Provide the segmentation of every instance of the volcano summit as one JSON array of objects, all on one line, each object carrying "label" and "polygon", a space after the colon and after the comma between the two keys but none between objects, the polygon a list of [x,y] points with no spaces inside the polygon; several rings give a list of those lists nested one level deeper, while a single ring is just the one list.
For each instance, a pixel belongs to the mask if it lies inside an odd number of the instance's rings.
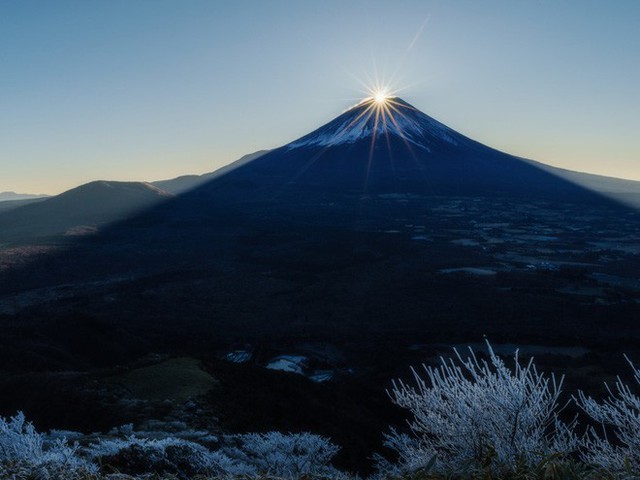
[{"label": "volcano summit", "polygon": [[384,141],[388,139],[401,139],[427,151],[431,150],[428,145],[441,141],[456,143],[451,136],[456,134],[452,130],[416,109],[398,97],[390,97],[379,100],[372,98],[363,101],[321,128],[288,145],[288,149],[315,146],[336,146],[342,144],[350,144],[364,140],[370,140],[373,144],[377,139]]}]

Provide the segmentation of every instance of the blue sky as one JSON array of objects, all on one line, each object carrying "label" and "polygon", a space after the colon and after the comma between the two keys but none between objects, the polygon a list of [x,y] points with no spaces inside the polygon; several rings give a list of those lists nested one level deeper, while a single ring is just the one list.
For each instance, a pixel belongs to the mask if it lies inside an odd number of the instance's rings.
[{"label": "blue sky", "polygon": [[640,180],[640,2],[575,0],[485,1],[276,0],[264,1],[179,0],[30,1],[7,0],[0,2],[0,191],[56,193],[93,179],[156,180],[184,174],[209,172],[251,151],[283,145],[333,118],[363,95],[361,83],[376,75],[387,80],[397,73],[393,87],[406,87],[398,94],[417,107],[463,133],[499,149],[566,168]]}]

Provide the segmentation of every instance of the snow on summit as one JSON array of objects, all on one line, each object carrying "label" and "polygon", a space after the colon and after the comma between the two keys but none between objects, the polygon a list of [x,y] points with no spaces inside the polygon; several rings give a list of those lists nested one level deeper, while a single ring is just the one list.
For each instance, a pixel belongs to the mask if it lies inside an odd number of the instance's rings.
[{"label": "snow on summit", "polygon": [[334,146],[344,144],[352,144],[362,140],[370,141],[374,138],[384,142],[384,138],[399,137],[405,141],[424,149],[430,152],[430,145],[438,141],[456,145],[455,132],[412,106],[398,97],[391,97],[383,100],[372,98],[364,100],[330,122],[316,130],[287,145],[287,149],[317,146]]}]

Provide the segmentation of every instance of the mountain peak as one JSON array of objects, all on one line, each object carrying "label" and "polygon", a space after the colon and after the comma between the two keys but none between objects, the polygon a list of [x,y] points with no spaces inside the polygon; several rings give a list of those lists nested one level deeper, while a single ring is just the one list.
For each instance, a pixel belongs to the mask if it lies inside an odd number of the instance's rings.
[{"label": "mountain peak", "polygon": [[455,145],[459,141],[455,138],[460,135],[434,119],[430,117],[399,97],[370,97],[353,106],[330,122],[286,146],[289,149],[320,146],[334,146],[344,144],[351,144],[364,140],[374,143],[378,141],[384,142],[393,137],[398,137],[410,146],[416,146],[429,151],[434,143],[444,142]]}]

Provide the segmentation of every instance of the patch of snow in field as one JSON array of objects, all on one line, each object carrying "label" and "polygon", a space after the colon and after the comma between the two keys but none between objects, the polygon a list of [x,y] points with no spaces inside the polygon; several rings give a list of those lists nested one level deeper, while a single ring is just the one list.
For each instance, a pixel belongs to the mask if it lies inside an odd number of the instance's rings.
[{"label": "patch of snow in field", "polygon": [[307,364],[307,357],[298,355],[282,355],[272,359],[266,366],[267,369],[275,370],[304,375],[304,369]]},{"label": "patch of snow in field", "polygon": [[242,350],[236,350],[226,354],[225,359],[228,361],[235,363],[245,363],[251,360],[253,355],[250,351]]},{"label": "patch of snow in field", "polygon": [[333,378],[334,374],[331,370],[316,370],[313,374],[309,375],[309,379],[317,383],[321,383],[329,381]]}]

